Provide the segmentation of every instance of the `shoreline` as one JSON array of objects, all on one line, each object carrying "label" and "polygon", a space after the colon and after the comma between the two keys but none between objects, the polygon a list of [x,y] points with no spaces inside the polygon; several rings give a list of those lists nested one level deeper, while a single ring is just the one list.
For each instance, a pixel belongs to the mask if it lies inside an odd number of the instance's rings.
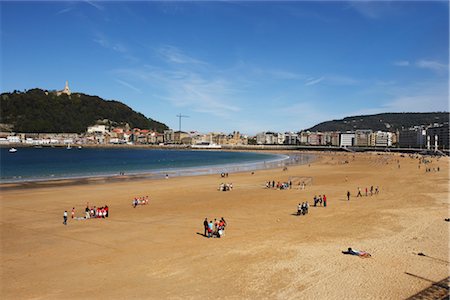
[{"label": "shoreline", "polygon": [[[433,149],[428,150],[425,148],[409,148],[387,147],[375,147],[353,146],[343,147],[337,146],[315,145],[221,145],[222,148],[218,149],[197,149],[191,148],[191,145],[177,144],[156,145],[152,144],[137,144],[133,145],[123,144],[73,144],[73,147],[83,146],[81,148],[102,149],[150,149],[173,150],[209,151],[250,151],[254,152],[265,151],[288,151],[323,152],[345,152],[349,153],[360,152],[398,153],[409,154],[413,154],[436,155],[441,156],[443,155],[450,156],[450,149],[438,149],[438,151],[434,151]],[[0,148],[66,148],[68,144],[36,145],[17,143],[11,143],[9,144],[0,144]]]},{"label": "shoreline", "polygon": [[[64,186],[89,184],[140,180],[157,179],[164,179],[167,173],[168,178],[198,176],[225,173],[238,173],[268,169],[310,163],[316,159],[315,155],[308,153],[284,153],[264,151],[265,153],[279,156],[280,157],[267,160],[252,162],[236,163],[217,165],[167,169],[138,172],[126,172],[122,175],[116,174],[107,174],[52,178],[23,179],[0,181],[0,191],[28,188],[34,188],[54,186]],[[232,151],[236,153],[242,151]],[[248,153],[254,151],[244,151]]]}]

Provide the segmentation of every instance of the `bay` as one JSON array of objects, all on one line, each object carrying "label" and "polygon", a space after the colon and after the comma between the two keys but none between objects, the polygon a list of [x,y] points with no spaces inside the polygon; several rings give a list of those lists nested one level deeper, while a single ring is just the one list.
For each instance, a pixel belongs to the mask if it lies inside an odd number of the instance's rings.
[{"label": "bay", "polygon": [[9,153],[7,148],[0,148],[0,182],[33,181],[69,178],[77,178],[103,176],[115,176],[121,173],[129,174],[164,173],[178,174],[184,170],[193,173],[207,173],[225,171],[230,171],[261,168],[264,164],[284,160],[287,156],[274,154],[247,152],[174,150],[115,148],[91,148],[73,149],[44,147],[45,148],[19,148],[16,153]]}]

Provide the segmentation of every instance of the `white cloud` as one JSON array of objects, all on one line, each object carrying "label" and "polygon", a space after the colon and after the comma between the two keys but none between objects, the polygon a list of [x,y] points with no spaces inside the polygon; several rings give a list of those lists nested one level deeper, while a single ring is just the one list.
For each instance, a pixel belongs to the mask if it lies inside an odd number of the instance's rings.
[{"label": "white cloud", "polygon": [[440,72],[443,71],[448,70],[448,65],[436,61],[428,60],[420,60],[416,62],[416,66],[420,68],[428,69],[434,71]]},{"label": "white cloud", "polygon": [[116,70],[114,73],[123,77],[141,80],[148,84],[156,86],[163,89],[163,94],[158,97],[165,100],[175,107],[182,107],[190,109],[197,112],[206,113],[221,117],[226,117],[235,112],[240,111],[240,108],[232,103],[235,96],[235,87],[231,88],[231,83],[223,78],[214,78],[191,71],[178,69],[164,70],[146,65],[145,69],[128,69]]},{"label": "white cloud", "polygon": [[319,77],[321,78],[313,79],[309,79],[305,84],[305,86],[308,86],[315,85],[319,83],[324,80],[324,77]]},{"label": "white cloud", "polygon": [[122,80],[116,78],[115,81],[122,85],[131,89],[136,92],[141,93],[143,92],[138,88],[134,86],[129,83]]},{"label": "white cloud", "polygon": [[160,47],[157,51],[164,60],[169,63],[180,64],[206,64],[200,60],[194,58],[189,56],[184,53],[178,48],[173,46],[167,45]]},{"label": "white cloud", "polygon": [[67,8],[59,10],[56,14],[57,15],[58,15],[70,12],[71,11],[75,8],[71,7],[67,7]]},{"label": "white cloud", "polygon": [[97,2],[99,1],[95,1],[85,0],[84,2],[93,7],[97,9],[98,10],[99,10],[103,11],[104,9],[104,7]]},{"label": "white cloud", "polygon": [[396,67],[397,66],[403,67],[410,66],[410,62],[405,60],[401,60],[403,61],[397,61],[393,63]]}]

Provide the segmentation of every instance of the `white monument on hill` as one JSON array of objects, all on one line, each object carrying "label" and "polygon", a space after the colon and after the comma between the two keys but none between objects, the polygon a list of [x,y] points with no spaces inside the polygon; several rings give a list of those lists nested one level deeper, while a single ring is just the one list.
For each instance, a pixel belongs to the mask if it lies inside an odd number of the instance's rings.
[{"label": "white monument on hill", "polygon": [[70,89],[69,88],[68,81],[66,81],[65,88],[61,91],[57,91],[57,96],[60,96],[62,94],[70,95],[71,93]]}]

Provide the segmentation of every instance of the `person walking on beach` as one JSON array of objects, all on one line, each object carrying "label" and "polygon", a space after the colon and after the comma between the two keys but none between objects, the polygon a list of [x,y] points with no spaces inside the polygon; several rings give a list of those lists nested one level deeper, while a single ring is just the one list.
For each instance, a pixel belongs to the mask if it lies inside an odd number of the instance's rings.
[{"label": "person walking on beach", "polygon": [[326,195],[323,195],[323,204],[325,208],[327,205],[327,200]]},{"label": "person walking on beach", "polygon": [[208,221],[206,217],[203,223],[204,229],[204,234],[205,238],[207,236],[208,228]]},{"label": "person walking on beach", "polygon": [[68,216],[67,211],[64,211],[63,218],[63,224],[66,225],[67,225],[67,218]]},{"label": "person walking on beach", "polygon": [[366,186],[365,191],[365,195],[367,198],[368,194],[368,189]]},{"label": "person walking on beach", "polygon": [[75,213],[75,209],[73,206],[71,213],[71,217],[73,220]]},{"label": "person walking on beach", "polygon": [[362,197],[361,189],[362,188],[358,187],[358,192],[357,197]]},{"label": "person walking on beach", "polygon": [[347,190],[347,198],[348,202],[350,199],[350,195],[351,195],[349,190],[348,192]]}]

